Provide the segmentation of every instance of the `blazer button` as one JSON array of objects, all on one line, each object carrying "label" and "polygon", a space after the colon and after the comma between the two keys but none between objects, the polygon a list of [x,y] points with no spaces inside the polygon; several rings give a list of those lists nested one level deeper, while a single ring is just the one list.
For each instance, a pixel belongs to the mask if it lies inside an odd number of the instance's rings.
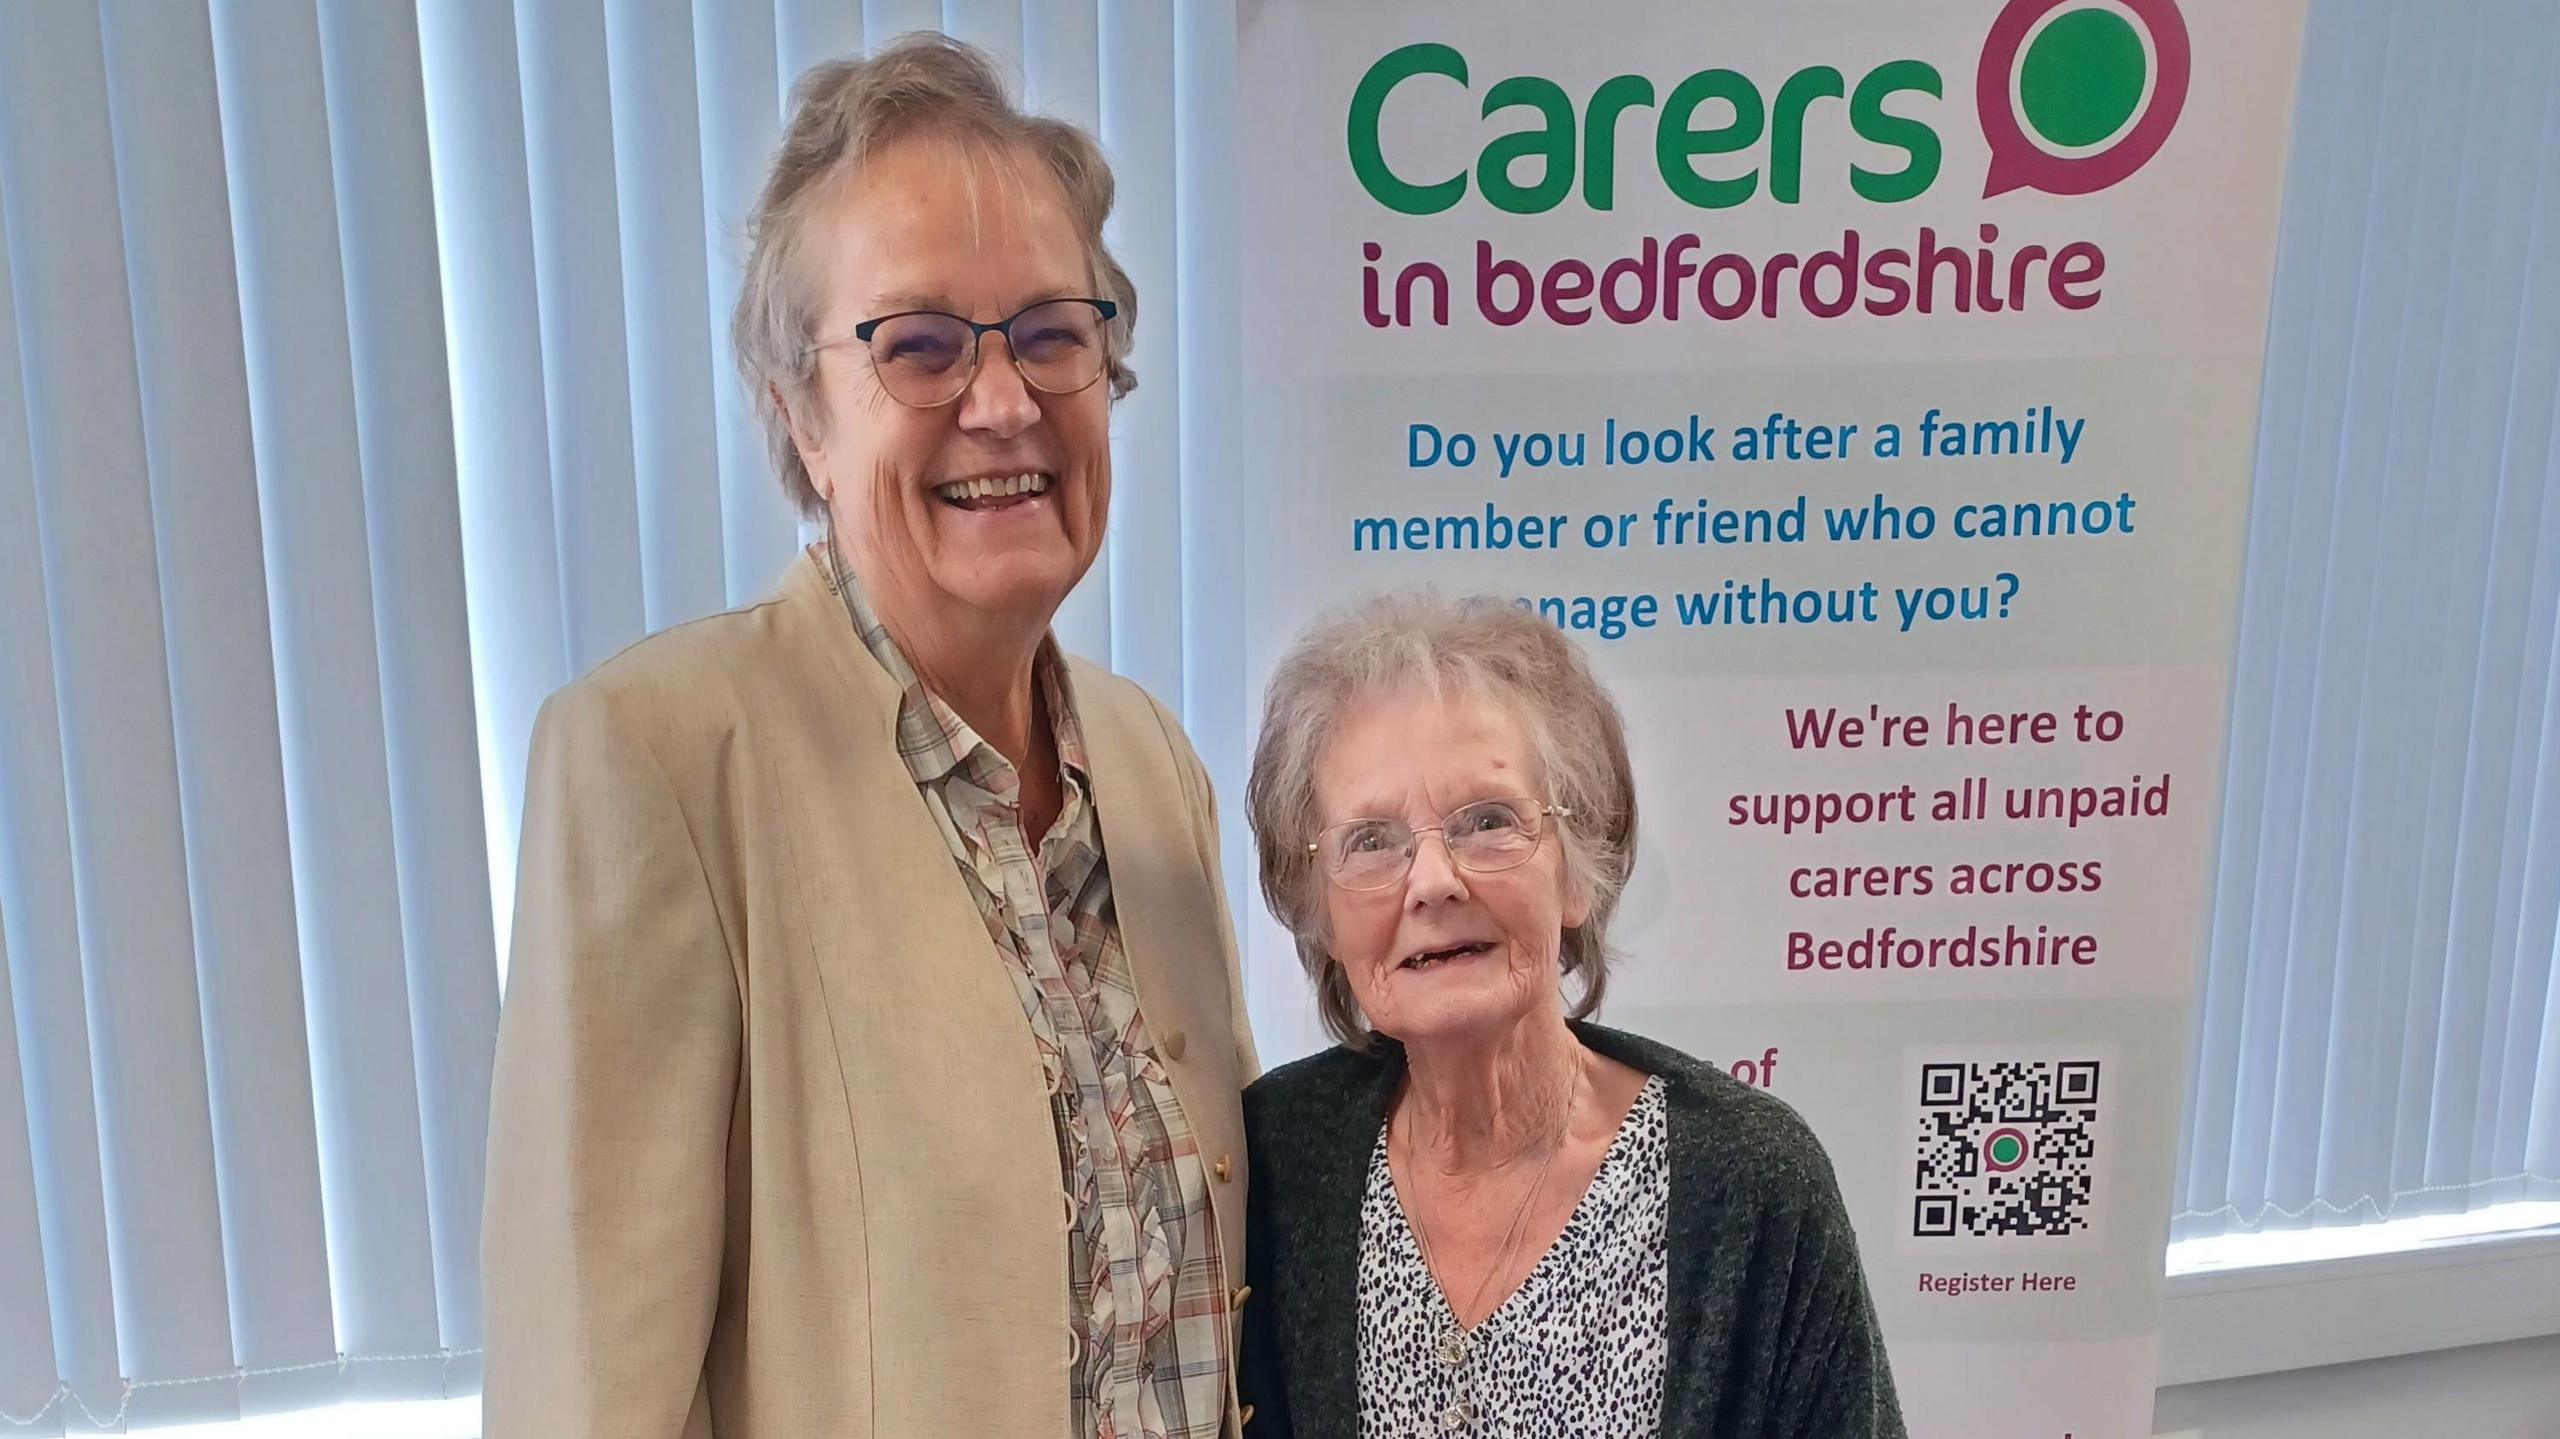
[{"label": "blazer button", "polygon": [[1251,1285],[1246,1285],[1236,1289],[1231,1296],[1231,1309],[1239,1310],[1247,1303],[1253,1292]]},{"label": "blazer button", "polygon": [[1176,1062],[1181,1061],[1187,1049],[1187,1040],[1183,1032],[1177,1029],[1169,1031],[1161,1037],[1159,1048],[1165,1059]]},{"label": "blazer button", "polygon": [[1255,1407],[1250,1404],[1244,1404],[1239,1411],[1239,1426],[1249,1424],[1253,1419],[1255,1412]]},{"label": "blazer button", "polygon": [[1217,1182],[1228,1183],[1232,1181],[1232,1169],[1230,1158],[1226,1156],[1221,1156],[1213,1163],[1212,1170]]}]

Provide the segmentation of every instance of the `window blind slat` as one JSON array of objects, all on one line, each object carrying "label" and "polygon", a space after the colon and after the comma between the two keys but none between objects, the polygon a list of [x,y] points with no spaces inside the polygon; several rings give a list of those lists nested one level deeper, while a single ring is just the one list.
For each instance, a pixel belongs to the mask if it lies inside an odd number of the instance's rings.
[{"label": "window blind slat", "polygon": [[[2303,533],[2289,518],[2296,503],[2302,435],[2317,407],[2318,362],[2333,319],[2318,308],[2290,306],[2289,297],[2319,293],[2335,262],[2328,226],[2289,223],[2282,235],[2257,466],[2259,484],[2244,574],[2224,829],[2233,841],[2222,876],[2213,935],[2213,955],[2261,953],[2279,957],[2271,964],[2208,965],[2206,1013],[2228,1062],[2230,1124],[2215,1159],[2223,1175],[2215,1202],[2256,1209],[2269,1202],[2267,1151],[2273,1124],[2277,1074],[2271,1061],[2281,1037],[2285,984],[2279,897],[2288,889],[2292,864],[2288,841],[2299,825],[2300,772],[2289,747],[2268,745],[2266,736],[2286,732],[2305,701],[2304,686],[2255,682],[2284,672],[2301,649]],[[2324,214],[2346,179],[2335,157],[2322,154],[2292,169],[2287,216]],[[2306,88],[2300,103],[2304,128],[2343,119],[2327,92]],[[2307,63],[2349,64],[2342,38],[2306,31]]]},{"label": "window blind slat", "polygon": [[[2502,917],[2512,915],[2512,933],[2504,928],[2493,942],[2510,947],[2519,960],[2503,1002],[2506,1054],[2497,1118],[2498,1148],[2488,1161],[2494,1174],[2523,1176],[2536,1170],[2531,1131],[2539,1105],[2560,1106],[2560,1092],[2538,1098],[2537,1074],[2546,1058],[2540,1036],[2560,1030],[2545,1020],[2553,993],[2553,965],[2534,965],[2531,956],[2554,954],[2560,899],[2560,834],[2560,756],[2548,747],[2552,681],[2560,666],[2560,474],[2560,446],[2555,446],[2555,414],[2560,411],[2560,326],[2526,323],[2519,332],[2506,452],[2511,491],[2537,507],[2532,533],[2518,607],[2522,622],[2516,730],[2506,781],[2515,795],[2501,847],[2508,858],[2498,903]],[[2545,87],[2533,132],[2535,185],[2520,314],[2560,317],[2560,178],[2560,98]],[[2560,57],[2560,30],[2553,30],[2527,67],[2545,75]],[[2545,1162],[2539,1172],[2560,1176],[2560,1166]]]},{"label": "window blind slat", "polygon": [[[5,917],[0,915],[0,1425],[35,1427],[37,1415],[54,1406],[58,1375],[27,1099],[20,1069],[15,1010],[8,979]],[[58,1414],[38,1432],[59,1433]]]},{"label": "window blind slat", "polygon": [[610,0],[605,12],[616,182],[621,203],[621,258],[630,370],[636,488],[648,628],[656,629],[716,611],[726,604],[714,388],[735,381],[718,363],[710,302],[693,38],[689,13],[654,0]]},{"label": "window blind slat", "polygon": [[[367,0],[324,0],[319,14],[323,73],[348,309],[348,328],[382,683],[384,734],[439,1323],[444,1347],[470,1349],[480,1344],[479,1238],[489,1085],[498,997],[492,910],[469,900],[489,887],[452,420],[419,40],[413,13]],[[448,1366],[446,1380],[467,1390],[474,1380]]]},{"label": "window blind slat", "polygon": [[1019,82],[1024,65],[1026,19],[1023,0],[943,0],[940,24],[945,33],[985,51],[995,60],[1009,82]]},{"label": "window blind slat", "polygon": [[[939,29],[942,22],[941,0],[862,0],[861,7],[866,47],[875,48],[897,36],[908,32]],[[1067,0],[1071,8],[1075,0]]]},{"label": "window blind slat", "polygon": [[570,668],[579,674],[641,637],[643,614],[620,254],[620,225],[614,166],[597,162],[613,148],[602,0],[547,0],[516,8],[549,440]]},{"label": "window blind slat", "polygon": [[1185,379],[1180,415],[1180,472],[1183,693],[1163,698],[1177,708],[1201,755],[1215,792],[1228,798],[1220,842],[1231,914],[1251,915],[1254,897],[1240,879],[1252,870],[1248,830],[1239,820],[1248,762],[1244,612],[1249,524],[1243,487],[1233,482],[1232,459],[1243,423],[1241,389],[1242,282],[1236,115],[1233,97],[1238,63],[1236,12],[1231,5],[1185,5],[1177,11],[1175,38],[1178,366]]},{"label": "window blind slat", "polygon": [[[2521,952],[2526,955],[2554,955],[2554,963],[2543,975],[2540,1005],[2519,1005],[2517,1021],[2530,1027],[2539,1013],[2541,1042],[2530,1078],[2519,1171],[2528,1177],[2528,1190],[2560,1191],[2560,1038],[2560,951],[2560,643],[2551,640],[2555,619],[2560,619],[2560,504],[2545,504],[2537,567],[2543,580],[2537,611],[2543,670],[2537,700],[2541,716],[2532,789],[2535,799],[2531,831],[2524,849],[2526,923]],[[2547,453],[2542,471],[2547,494],[2560,493],[2560,443]],[[2544,156],[2560,161],[2560,130],[2546,130]],[[2560,410],[2560,382],[2555,382],[2545,404]],[[2560,266],[2546,261],[2546,273],[2560,273]]]},{"label": "window blind slat", "polygon": [[[76,918],[49,619],[12,278],[0,264],[0,776],[0,945],[11,1001],[34,1193],[32,1212],[41,1241],[53,1374],[77,1387],[74,1402],[114,1408],[118,1361],[109,1273],[104,1194]],[[0,172],[0,256],[9,251],[5,176]]]},{"label": "window blind slat", "polygon": [[2452,267],[2440,343],[2446,356],[2427,467],[2432,507],[2425,536],[2440,558],[2426,579],[2422,634],[2431,649],[2433,711],[2419,759],[2428,775],[2419,897],[2421,967],[2434,972],[2436,989],[2424,1167],[2428,1209],[2462,1207],[2448,1191],[2469,1179],[2487,959],[2468,932],[2463,860],[2471,720],[2477,698],[2477,647],[2496,456],[2483,451],[2476,429],[2483,417],[2478,401],[2487,370],[2491,295],[2481,263],[2496,242],[2497,212],[2508,178],[2499,174],[2489,130],[2504,118],[2498,35],[2483,24],[2465,26],[2462,125],[2453,145],[2438,153],[2459,175],[2455,200],[2442,225],[2450,253],[2472,257],[2472,262]]},{"label": "window blind slat", "polygon": [[504,0],[456,0],[419,10],[419,46],[424,77],[446,330],[474,677],[483,754],[495,760],[481,774],[503,958],[524,776],[534,718],[543,700],[571,676],[552,489],[525,145],[511,6]]},{"label": "window blind slat", "polygon": [[[263,541],[211,31],[205,15],[119,0],[102,8],[107,52],[170,664],[171,689],[235,1356],[247,1368],[269,1368],[329,1358],[335,1351],[292,876]],[[325,1396],[327,1375],[259,1382],[252,1406]]]},{"label": "window blind slat", "polygon": [[823,61],[860,55],[865,49],[862,6],[842,0],[775,0],[778,115],[787,120],[790,88],[808,68]]},{"label": "window blind slat", "polygon": [[[228,1371],[231,1353],[204,1060],[147,467],[98,18],[88,6],[0,7],[0,195],[5,206],[61,739],[63,779],[118,1335],[128,1374],[175,1379]],[[128,1415],[139,1420],[220,1416],[232,1400],[228,1383],[148,1391]]]},{"label": "window blind slat", "polygon": [[773,475],[762,429],[736,376],[727,335],[730,312],[738,293],[747,247],[746,224],[780,129],[773,14],[768,6],[694,0],[695,73],[700,100],[708,311],[715,354],[714,397],[727,600],[740,605],[762,595],[775,583],[797,541],[796,520]]},{"label": "window blind slat", "polygon": [[[2355,962],[2373,910],[2369,902],[2381,816],[2396,766],[2385,762],[2379,732],[2396,726],[2401,694],[2367,660],[2387,628],[2397,623],[2397,607],[2388,597],[2406,561],[2381,518],[2391,479],[2383,463],[2404,335],[2405,298],[2417,221],[2395,198],[2414,178],[2414,155],[2393,128],[2377,127],[2361,212],[2339,221],[2361,227],[2368,240],[2358,285],[2358,336],[2348,384],[2348,427],[2339,466],[2342,508],[2354,524],[2336,552],[2363,580],[2340,588],[2342,611],[2329,622],[2354,657],[2343,680],[2353,688],[2352,731],[2330,783],[2344,803],[2327,821],[2337,826],[2341,866],[2332,884],[2330,960],[2341,967],[2329,1020],[2333,1031],[2322,1091],[2323,1126],[2317,1192],[2344,1193],[2387,1170],[2391,1138],[2382,1118],[2398,1051],[2398,1029],[2378,1023],[2384,1012],[2371,965]],[[2390,86],[2414,83],[2396,17],[2385,15],[2357,36],[2380,51],[2380,63],[2352,82]]]},{"label": "window blind slat", "polygon": [[2455,463],[2481,477],[2471,493],[2477,538],[2472,569],[2448,625],[2463,653],[2469,686],[2448,948],[2462,962],[2461,1028],[2448,1039],[2447,1052],[2469,1055],[2447,1097],[2449,1157],[2474,1184],[2494,1174],[2500,1092],[2509,1061],[2503,1005],[2514,987],[2516,969],[2514,892],[2506,886],[2508,813],[2519,797],[2510,770],[2517,728],[2526,596],[2530,588],[2531,547],[2543,492],[2517,486],[2516,417],[2509,408],[2525,336],[2526,263],[2535,185],[2518,182],[2537,148],[2548,73],[2525,65],[2533,51],[2494,34],[2483,37],[2483,112],[2473,130],[2479,150],[2481,232],[2468,273],[2475,290],[2468,333],[2459,341],[2475,363]]},{"label": "window blind slat", "polygon": [[[214,31],[272,608],[287,799],[338,1348],[353,1356],[412,1354],[437,1348],[436,1293],[395,847],[369,540],[317,13],[313,0],[218,0]],[[431,1393],[434,1376],[373,1363],[347,1372],[345,1391],[356,1398]]]},{"label": "window blind slat", "polygon": [[[2282,956],[2283,992],[2266,1070],[2269,1123],[2253,1159],[2268,1166],[2267,1198],[2291,1211],[2309,1205],[2323,1137],[2320,1122],[2337,969],[2334,900],[2344,788],[2330,782],[2353,753],[2354,631],[2341,611],[2356,596],[2357,512],[2335,484],[2351,419],[2352,362],[2366,325],[2361,306],[2320,307],[2311,330],[2301,411],[2292,424],[2285,629],[2304,684],[2286,687],[2271,718],[2279,732],[2302,736],[2274,762],[2286,778],[2282,813],[2269,815],[2263,846],[2271,862],[2261,876],[2262,923],[2256,941],[2261,965]],[[2324,232],[2314,284],[2328,290],[2350,287],[2369,259],[2363,225],[2379,121],[2365,106],[2336,117],[2335,165],[2320,208],[2301,217]],[[2361,42],[2348,48],[2342,62],[2370,76],[2379,69],[2380,46]]]},{"label": "window blind slat", "polygon": [[1106,232],[1116,257],[1131,275],[1147,277],[1131,359],[1142,383],[1113,411],[1114,495],[1109,554],[1113,669],[1173,704],[1183,693],[1181,589],[1180,423],[1182,387],[1178,361],[1181,323],[1177,276],[1173,86],[1173,13],[1164,0],[1099,0],[1098,31],[1102,108],[1100,132],[1118,183],[1118,201]]},{"label": "window blind slat", "polygon": [[[2423,818],[2429,790],[2432,714],[2428,704],[2441,677],[2434,632],[2441,594],[2433,560],[2414,556],[2403,577],[2407,600],[2387,648],[2373,660],[2401,676],[2403,703],[2389,753],[2395,765],[2388,813],[2394,816],[2380,876],[2382,916],[2368,942],[2380,950],[2386,996],[2400,1031],[2391,1104],[2394,1114],[2390,1195],[2422,1193],[2438,1017],[2441,1012],[2443,955],[2424,934],[2424,868],[2429,839]],[[2405,322],[2404,365],[2395,405],[2388,465],[2397,502],[2385,515],[2401,535],[2431,535],[2440,523],[2440,495],[2428,459],[2436,441],[2438,397],[2444,382],[2441,338],[2450,291],[2444,266],[2421,266],[2413,276]],[[2440,160],[2459,146],[2468,68],[2467,43],[2458,23],[2421,27],[2415,41],[2430,53],[2429,82],[2410,141],[2426,159],[2412,203],[2434,218],[2449,214],[2458,195],[2459,169]]]}]

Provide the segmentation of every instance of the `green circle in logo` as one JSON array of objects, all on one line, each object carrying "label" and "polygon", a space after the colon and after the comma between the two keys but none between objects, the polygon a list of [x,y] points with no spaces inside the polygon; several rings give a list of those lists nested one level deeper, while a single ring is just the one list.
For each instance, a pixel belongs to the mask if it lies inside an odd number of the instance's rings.
[{"label": "green circle in logo", "polygon": [[2020,1142],[2015,1136],[2003,1135],[1994,1139],[1990,1147],[1992,1162],[2004,1166],[2014,1164],[2020,1159]]},{"label": "green circle in logo", "polygon": [[2062,14],[2046,25],[2030,44],[2019,70],[2019,109],[2026,126],[2051,145],[2071,149],[2098,144],[2117,134],[2134,116],[2147,81],[2148,61],[2141,36],[2123,16],[2110,9],[2092,7]]}]

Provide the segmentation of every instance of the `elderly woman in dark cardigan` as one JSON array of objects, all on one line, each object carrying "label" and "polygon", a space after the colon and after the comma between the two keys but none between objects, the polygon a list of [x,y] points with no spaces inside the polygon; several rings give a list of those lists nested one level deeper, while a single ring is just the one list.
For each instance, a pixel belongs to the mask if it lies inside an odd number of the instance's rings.
[{"label": "elderly woman in dark cardigan", "polygon": [[1861,1439],[1905,1433],[1849,1221],[1821,1146],[1788,1106],[1672,1049],[1586,1022],[1604,988],[1606,925],[1634,855],[1635,805],[1622,724],[1613,702],[1560,633],[1514,605],[1406,594],[1371,600],[1316,626],[1274,673],[1248,796],[1266,898],[1294,937],[1338,1047],[1267,1075],[1245,1094],[1252,1174],[1242,1387],[1259,1436],[1716,1436],[1720,1439]]}]

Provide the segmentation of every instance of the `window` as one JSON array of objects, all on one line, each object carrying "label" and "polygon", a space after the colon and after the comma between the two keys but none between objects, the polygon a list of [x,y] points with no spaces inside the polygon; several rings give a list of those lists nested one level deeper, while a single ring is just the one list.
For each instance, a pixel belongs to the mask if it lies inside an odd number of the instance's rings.
[{"label": "window", "polygon": [[2285,197],[2238,644],[2221,853],[2173,1238],[2180,1261],[2319,1252],[2297,1231],[2422,1220],[2421,1232],[2529,1226],[2560,1196],[2560,992],[2552,985],[2560,880],[2560,466],[2552,431],[2560,384],[2560,114],[2551,89],[2552,26],[2524,9],[2403,4],[2313,6]]}]

